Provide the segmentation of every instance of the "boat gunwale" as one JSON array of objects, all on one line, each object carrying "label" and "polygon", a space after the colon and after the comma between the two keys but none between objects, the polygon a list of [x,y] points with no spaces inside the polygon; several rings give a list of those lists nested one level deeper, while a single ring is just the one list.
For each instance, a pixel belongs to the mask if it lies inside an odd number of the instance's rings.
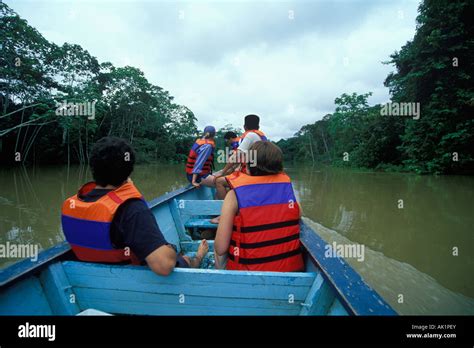
[{"label": "boat gunwale", "polygon": [[173,199],[177,196],[183,194],[197,188],[191,185],[189,185],[177,189],[175,190],[160,196],[147,202],[148,208],[153,209],[157,207],[157,206]]},{"label": "boat gunwale", "polygon": [[34,263],[29,258],[20,260],[0,270],[0,288],[8,286],[13,284],[25,277],[34,273],[54,262],[57,261],[71,250],[69,243],[63,241],[47,249],[41,251],[38,255],[38,260]]},{"label": "boat gunwale", "polygon": [[[3,269],[0,269],[0,287],[8,286],[25,277],[38,271],[54,261],[59,261],[59,259],[72,249],[67,241],[63,241],[51,247],[41,251],[38,255],[38,259],[35,263],[29,259],[23,259],[17,261]],[[147,202],[148,207],[151,209],[174,198],[179,195],[190,191],[195,188],[190,185],[180,188],[160,196]]]},{"label": "boat gunwale", "polygon": [[[336,277],[332,276],[322,261],[317,257],[317,243],[321,242],[324,248],[329,244],[323,239],[310,227],[303,221],[299,224],[302,228],[300,234],[300,240],[305,250],[307,250],[309,256],[324,278],[328,282],[343,306],[349,313],[357,316],[364,315],[376,315],[391,316],[399,314],[385,300],[378,292],[368,285],[364,279],[344,258],[337,256],[333,259],[339,260],[335,264],[341,274],[352,277],[353,288],[342,287],[342,282],[336,280]],[[355,306],[353,301],[348,298],[347,290],[352,290],[354,289],[362,294],[361,298],[370,300],[369,303],[375,304],[377,309],[382,310],[382,313],[373,312],[369,313],[359,306]],[[312,234],[306,232],[306,229],[312,232]],[[332,272],[336,271],[333,268]]]}]

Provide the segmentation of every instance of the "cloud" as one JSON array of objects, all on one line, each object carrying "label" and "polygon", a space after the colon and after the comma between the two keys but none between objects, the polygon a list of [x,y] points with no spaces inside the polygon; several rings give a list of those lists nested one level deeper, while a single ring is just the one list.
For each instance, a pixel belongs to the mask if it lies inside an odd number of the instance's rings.
[{"label": "cloud", "polygon": [[418,1],[405,0],[396,2],[374,1],[270,1],[250,2],[246,1],[154,2],[148,1],[130,2],[92,1],[64,2],[52,1],[34,2],[21,0],[7,3],[48,39],[60,44],[64,42],[78,43],[101,61],[109,61],[118,66],[130,64],[143,70],[150,81],[170,91],[176,102],[186,105],[195,113],[200,127],[211,124],[219,127],[229,123],[242,127],[244,114],[257,113],[262,117],[262,128],[272,140],[291,136],[305,124],[314,122],[334,109],[334,99],[344,93],[373,91],[372,104],[388,100],[388,91],[383,85],[384,79],[393,68],[382,64],[396,50],[413,37]]}]

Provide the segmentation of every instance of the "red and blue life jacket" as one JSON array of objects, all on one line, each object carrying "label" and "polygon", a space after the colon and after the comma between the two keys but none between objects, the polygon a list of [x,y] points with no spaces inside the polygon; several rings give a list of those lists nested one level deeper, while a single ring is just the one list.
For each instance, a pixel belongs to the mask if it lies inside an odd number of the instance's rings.
[{"label": "red and blue life jacket", "polygon": [[138,259],[129,248],[115,248],[111,240],[110,233],[111,224],[117,210],[124,202],[130,199],[143,199],[142,195],[132,182],[127,182],[116,189],[107,193],[96,201],[92,202],[86,202],[80,199],[97,186],[94,182],[90,182],[81,187],[77,194],[65,200],[62,207],[62,228],[67,241],[69,242],[74,253],[79,260],[89,262],[112,263],[123,263],[140,264]]},{"label": "red and blue life jacket", "polygon": [[205,139],[198,139],[194,144],[191,149],[188,156],[186,164],[186,174],[192,174],[194,167],[198,157],[198,153],[197,152],[200,147],[205,144],[209,144],[212,146],[213,150],[212,154],[208,158],[204,164],[202,170],[200,174],[202,176],[211,173],[214,159],[215,144],[213,140]]},{"label": "red and blue life jacket", "polygon": [[238,202],[238,214],[234,217],[233,230],[228,255],[227,270],[267,271],[288,272],[303,271],[304,267],[300,239],[300,209],[295,197],[290,178],[285,174],[261,176],[250,176],[241,172],[239,174],[226,177],[229,184],[234,191]]}]

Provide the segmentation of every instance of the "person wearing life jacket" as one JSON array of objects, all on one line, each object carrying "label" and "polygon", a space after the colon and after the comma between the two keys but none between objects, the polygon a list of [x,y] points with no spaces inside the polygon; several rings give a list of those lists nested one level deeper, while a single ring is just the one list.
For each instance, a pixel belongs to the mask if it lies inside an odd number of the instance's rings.
[{"label": "person wearing life jacket", "polygon": [[94,181],[87,183],[80,188],[78,193],[65,200],[62,206],[62,214],[61,219],[63,232],[77,259],[81,261],[115,264],[132,264],[137,265],[145,263],[156,273],[160,275],[168,275],[176,266],[183,267],[196,267],[209,248],[204,240],[200,245],[201,252],[197,258],[192,259],[176,254],[176,247],[166,241],[153,215],[147,205],[142,194],[129,178],[133,170],[135,159],[135,154],[131,146],[125,140],[115,137],[106,137],[99,140],[92,148],[90,159],[90,167]]},{"label": "person wearing life jacket", "polygon": [[250,163],[246,168],[247,173],[240,172],[236,175],[226,177],[231,188],[225,198],[214,244],[216,256],[216,264],[218,268],[223,268],[226,262],[225,269],[231,270],[289,272],[304,271],[304,264],[300,240],[300,224],[301,210],[294,193],[290,178],[283,171],[282,153],[279,147],[270,142],[258,141],[250,149],[257,153],[256,162]]},{"label": "person wearing life jacket", "polygon": [[[258,141],[266,141],[268,140],[264,133],[258,129],[260,128],[259,124],[260,120],[259,116],[251,114],[244,117],[244,129],[245,131],[242,135],[239,140],[238,146],[236,150],[231,158],[229,158],[228,162],[222,171],[221,176],[225,176],[233,173],[239,166],[241,171],[245,165],[247,161],[248,151],[253,144]],[[220,182],[224,183],[224,180],[221,179]],[[224,197],[219,198],[223,199]]]},{"label": "person wearing life jacket", "polygon": [[185,169],[187,178],[190,183],[198,189],[201,185],[213,187],[215,186],[215,175],[219,175],[220,171],[213,175],[212,172],[214,161],[215,144],[214,140],[216,132],[215,127],[211,126],[205,126],[204,133],[202,138],[196,140],[191,149],[188,156]]},{"label": "person wearing life jacket", "polygon": [[[239,144],[237,148],[228,160],[228,162],[216,178],[215,182],[216,192],[216,197],[221,200],[224,199],[229,190],[229,186],[225,177],[225,176],[230,175],[239,171],[245,171],[245,168],[248,157],[252,155],[249,151],[250,147],[257,141],[266,141],[268,140],[264,133],[259,130],[259,125],[260,119],[257,115],[251,114],[244,117],[244,134],[240,137]],[[219,218],[217,217],[210,220],[213,223],[218,224]]]},{"label": "person wearing life jacket", "polygon": [[229,146],[232,152],[236,151],[238,148],[240,144],[241,137],[237,136],[237,134],[236,133],[232,131],[229,131],[224,134],[224,138],[227,146]]}]

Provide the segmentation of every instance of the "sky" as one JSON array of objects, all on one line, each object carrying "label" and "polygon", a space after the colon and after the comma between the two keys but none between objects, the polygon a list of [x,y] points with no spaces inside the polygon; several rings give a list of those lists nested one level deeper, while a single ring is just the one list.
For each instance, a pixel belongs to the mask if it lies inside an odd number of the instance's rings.
[{"label": "sky", "polygon": [[130,65],[141,69],[150,82],[169,91],[177,103],[191,108],[197,118],[199,129],[211,124],[218,128],[228,124],[242,128],[244,115],[253,113],[261,117],[261,128],[272,141],[290,137],[306,124],[313,123],[334,110],[334,99],[344,93],[373,93],[369,104],[383,103],[389,101],[389,91],[382,83],[394,67],[382,64],[392,54],[414,37],[419,0],[272,1],[153,1],[149,0],[117,1],[3,0],[47,39],[61,45],[65,42],[79,44],[102,62],[109,61],[116,66]]}]

